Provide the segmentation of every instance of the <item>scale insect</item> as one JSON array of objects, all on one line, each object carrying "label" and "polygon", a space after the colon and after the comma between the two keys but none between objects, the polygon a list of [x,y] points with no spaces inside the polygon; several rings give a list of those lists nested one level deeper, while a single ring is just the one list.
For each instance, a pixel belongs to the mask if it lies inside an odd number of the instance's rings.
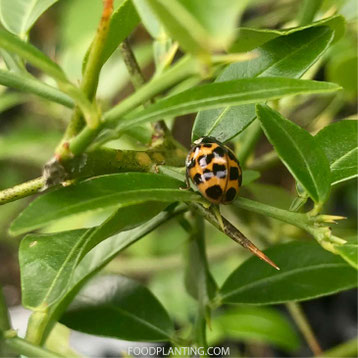
[{"label": "scale insect", "polygon": [[242,182],[242,171],[238,161],[231,149],[226,146],[212,137],[203,137],[196,141],[189,152],[186,161],[186,173],[188,188],[190,179],[204,197],[213,204],[228,204],[232,202],[237,195]]}]

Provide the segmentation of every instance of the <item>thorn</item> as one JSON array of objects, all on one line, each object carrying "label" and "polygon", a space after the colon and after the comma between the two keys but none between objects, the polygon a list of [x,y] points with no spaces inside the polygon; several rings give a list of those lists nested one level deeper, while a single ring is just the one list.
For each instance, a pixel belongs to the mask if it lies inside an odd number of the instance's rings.
[{"label": "thorn", "polygon": [[252,243],[248,243],[246,247],[254,254],[262,260],[266,262],[277,270],[280,270],[280,268],[269,258],[260,250]]}]

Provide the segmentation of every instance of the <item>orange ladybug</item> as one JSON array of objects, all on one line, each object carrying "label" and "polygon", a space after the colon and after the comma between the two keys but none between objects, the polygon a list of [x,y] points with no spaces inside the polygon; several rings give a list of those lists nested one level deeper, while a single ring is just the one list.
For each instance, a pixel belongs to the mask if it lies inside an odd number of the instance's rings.
[{"label": "orange ladybug", "polygon": [[242,171],[238,161],[231,149],[226,146],[212,137],[204,137],[195,141],[186,159],[186,170],[187,182],[189,185],[189,178],[197,187],[199,191],[206,199],[215,204],[229,204],[234,200],[238,192],[242,182]]}]

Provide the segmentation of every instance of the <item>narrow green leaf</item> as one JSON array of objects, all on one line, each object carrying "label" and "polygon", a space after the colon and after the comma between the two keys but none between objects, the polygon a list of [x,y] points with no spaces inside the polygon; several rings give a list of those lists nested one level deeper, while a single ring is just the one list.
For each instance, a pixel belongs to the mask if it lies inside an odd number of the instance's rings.
[{"label": "narrow green leaf", "polygon": [[59,0],[9,0],[0,0],[0,18],[1,22],[5,28],[9,31],[22,38],[25,39],[29,31],[34,24],[41,15],[51,6]]},{"label": "narrow green leaf", "polygon": [[196,55],[208,55],[210,50],[210,37],[203,27],[195,17],[195,16],[188,11],[179,0],[173,0],[169,1],[163,0],[153,0],[149,1],[147,0],[147,4],[158,18],[168,33],[173,39],[177,40],[183,49]]},{"label": "narrow green leaf", "polygon": [[[285,78],[254,78],[252,79],[242,79],[233,81],[213,83],[196,87],[159,101],[140,112],[134,112],[124,117],[117,129],[122,130],[132,126],[147,122],[155,121],[161,118],[177,116],[195,112],[204,109],[216,108],[225,106],[252,103],[275,99],[290,95],[317,93],[336,91],[341,88],[333,83]],[[115,118],[111,117],[111,121]]]},{"label": "narrow green leaf", "polygon": [[214,46],[220,48],[227,48],[235,36],[239,15],[243,11],[247,4],[247,1],[217,0],[209,0],[205,1],[197,0],[181,0],[181,4],[192,14],[210,36]]},{"label": "narrow green leaf", "polygon": [[113,207],[114,208],[147,201],[158,201],[171,202],[183,200],[191,201],[200,198],[197,194],[189,191],[183,191],[179,189],[182,183],[166,176],[148,173],[120,173],[100,176],[92,179],[86,180],[80,183],[45,194],[33,201],[13,222],[10,228],[11,234],[16,235],[42,227],[58,219],[81,212]]},{"label": "narrow green leaf", "polygon": [[[109,237],[121,231],[129,230],[145,222],[154,216],[164,208],[166,204],[157,202],[149,202],[141,204],[135,204],[120,208],[100,226],[88,229],[67,231],[53,234],[29,234],[22,241],[20,246],[19,257],[21,271],[22,293],[23,306],[34,309],[42,305],[50,306],[61,300],[70,285],[71,279],[77,266],[83,257],[94,247],[99,243]],[[39,278],[33,281],[33,277]]]},{"label": "narrow green leaf", "polygon": [[340,256],[352,266],[358,270],[358,239],[355,235],[354,237],[347,238],[347,243],[343,245],[334,244],[335,249]]},{"label": "narrow green leaf", "polygon": [[[151,292],[145,287],[133,280],[122,276],[109,275],[97,277],[89,282],[77,296],[75,300],[61,319],[61,322],[72,329],[91,334],[102,336],[107,336],[132,341],[169,341],[174,333],[174,326],[167,313],[161,304]],[[92,317],[96,317],[95,321]]]},{"label": "narrow green leaf", "polygon": [[266,136],[274,147],[280,158],[296,180],[303,186],[315,203],[323,204],[328,198],[330,191],[330,170],[328,161],[323,151],[317,144],[313,137],[306,131],[297,125],[291,122],[266,105],[257,105],[257,116],[260,121]]},{"label": "narrow green leaf", "polygon": [[[263,46],[257,49],[258,57],[245,62],[240,62],[229,65],[217,79],[216,82],[226,81],[243,78],[268,77],[280,77],[299,78],[319,59],[329,46],[333,37],[333,33],[328,27],[314,27],[299,31],[286,36],[282,36],[264,44]],[[219,140],[224,142],[232,138],[244,130],[256,117],[254,104],[247,104],[245,105],[220,108],[211,110],[207,110],[199,112],[194,123],[192,134],[193,140],[208,135],[213,136]]]},{"label": "narrow green leaf", "polygon": [[[114,12],[111,17],[108,33],[105,42],[104,48],[100,61],[103,65],[109,58],[118,47],[121,42],[132,33],[132,32],[138,24],[140,19],[133,4],[131,0],[124,0],[120,5]],[[88,52],[87,51],[83,65],[84,67],[87,62]]]},{"label": "narrow green leaf", "polygon": [[[187,207],[178,206],[177,208],[169,207],[150,220],[138,227],[127,231],[121,232],[103,241],[85,255],[84,257],[76,267],[66,293],[53,307],[51,314],[54,319],[60,317],[80,289],[94,274],[99,272],[104,267],[115,257],[126,248],[139,240],[162,224],[170,219],[174,216],[185,211]],[[151,206],[149,213],[153,208]]]},{"label": "narrow green leaf", "polygon": [[162,32],[162,27],[157,17],[153,12],[147,0],[132,0],[133,3],[139,15],[144,26],[149,33],[152,37],[154,39],[158,39]]},{"label": "narrow green leaf", "polygon": [[315,136],[316,142],[324,151],[328,159],[331,170],[331,181],[332,185],[354,178],[358,176],[358,120],[341,120],[343,121],[336,122],[324,128]]},{"label": "narrow green leaf", "polygon": [[264,44],[265,43],[277,37],[290,35],[290,34],[314,27],[327,26],[331,28],[334,33],[334,42],[340,39],[343,35],[345,31],[345,20],[343,16],[339,15],[334,15],[334,16],[326,18],[305,26],[296,27],[288,29],[279,30],[271,29],[263,29],[247,28],[243,27],[239,28],[238,35],[235,41],[230,50],[232,52],[244,52],[249,51]]},{"label": "narrow green leaf", "polygon": [[61,82],[67,82],[67,79],[64,73],[60,67],[48,57],[44,54],[38,49],[32,45],[23,41],[16,36],[4,30],[0,30],[0,47],[12,53],[16,54],[22,58],[30,62],[31,64],[40,69],[55,79]]},{"label": "narrow green leaf", "polygon": [[[299,338],[290,321],[281,313],[275,309],[267,307],[255,307],[242,306],[235,308],[231,308],[220,315],[213,318],[213,335],[218,334],[214,331],[219,331],[219,339],[237,339],[245,341],[271,344],[280,348],[286,351],[295,351],[299,346]],[[219,341],[217,339],[213,343]],[[209,338],[210,340],[210,331]]]},{"label": "narrow green leaf", "polygon": [[323,2],[323,0],[303,0],[298,16],[298,22],[300,26],[306,25],[311,23],[313,21],[316,14],[319,10]]},{"label": "narrow green leaf", "polygon": [[42,82],[31,76],[12,72],[3,70],[0,69],[0,84],[17,90],[34,94],[38,96],[63,105],[69,108],[73,108],[74,104],[73,100],[67,95],[54,87],[48,85]]},{"label": "narrow green leaf", "polygon": [[316,298],[349,289],[357,286],[356,271],[338,256],[323,249],[317,244],[312,242],[293,242],[272,247],[264,252],[280,267],[280,271],[271,268],[255,257],[248,259],[230,275],[221,288],[221,299],[223,303],[239,304],[243,303],[256,304],[276,304],[291,301],[301,301]]}]

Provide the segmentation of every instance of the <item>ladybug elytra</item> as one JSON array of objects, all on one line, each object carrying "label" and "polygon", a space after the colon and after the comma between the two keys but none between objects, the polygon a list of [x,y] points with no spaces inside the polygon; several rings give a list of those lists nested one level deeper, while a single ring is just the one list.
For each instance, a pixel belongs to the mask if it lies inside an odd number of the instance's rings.
[{"label": "ladybug elytra", "polygon": [[197,187],[199,191],[206,199],[215,204],[229,204],[234,200],[238,192],[242,182],[242,171],[238,161],[231,149],[226,146],[212,137],[203,137],[195,142],[188,155],[186,161],[186,168],[187,182],[189,177]]}]

